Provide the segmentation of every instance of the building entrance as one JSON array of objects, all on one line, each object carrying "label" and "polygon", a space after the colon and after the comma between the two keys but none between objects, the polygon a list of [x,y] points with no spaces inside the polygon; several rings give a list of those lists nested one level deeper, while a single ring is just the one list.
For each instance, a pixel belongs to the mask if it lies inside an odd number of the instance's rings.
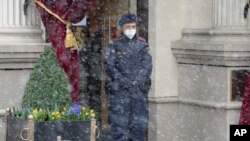
[{"label": "building entrance", "polygon": [[99,121],[99,125],[102,129],[102,131],[108,133],[109,129],[108,120],[108,107],[109,105],[108,96],[105,92],[105,79],[106,81],[104,61],[105,57],[105,50],[114,39],[119,37],[121,32],[117,24],[119,17],[129,11],[138,14],[139,24],[138,29],[139,35],[148,40],[148,2],[144,0],[97,0],[96,4],[94,8],[88,15],[86,21],[86,27],[84,27],[84,34],[85,46],[83,50],[84,51],[80,51],[80,61],[83,71],[81,71],[82,75],[85,76],[85,86],[82,91],[85,99],[89,99],[87,101],[91,108],[95,109],[100,115]]}]

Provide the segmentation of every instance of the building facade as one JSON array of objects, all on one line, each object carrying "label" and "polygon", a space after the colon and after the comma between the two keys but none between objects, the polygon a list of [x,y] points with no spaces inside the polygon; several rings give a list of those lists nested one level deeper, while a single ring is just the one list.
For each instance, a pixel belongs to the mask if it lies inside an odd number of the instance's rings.
[{"label": "building facade", "polygon": [[[235,71],[249,70],[250,49],[248,46],[250,42],[249,20],[243,18],[243,10],[247,0],[212,0],[208,1],[192,0],[148,0],[143,2],[130,0],[127,1],[111,0],[104,3],[104,7],[117,10],[112,10],[104,11],[105,14],[100,21],[92,24],[90,30],[94,31],[97,27],[96,25],[106,25],[110,32],[105,33],[105,37],[106,45],[110,40],[112,27],[116,27],[116,19],[123,13],[130,9],[140,15],[139,9],[148,16],[143,20],[148,23],[140,29],[147,29],[146,32],[142,30],[143,35],[147,36],[153,60],[152,88],[149,95],[150,109],[148,133],[148,141],[155,141],[229,141],[229,124],[238,124],[241,102],[234,99],[234,93],[233,89],[235,84],[233,77]],[[22,8],[23,0],[1,0],[0,5],[0,34],[1,38],[0,47],[0,86],[1,90],[0,97],[0,108],[2,109],[20,104],[23,90],[33,64],[38,57],[44,45],[42,38],[42,32],[40,22],[36,12],[30,12],[26,17],[22,15]],[[146,4],[146,9],[140,9],[139,4]],[[99,13],[95,13],[90,18],[95,18]],[[0,124],[0,128],[4,129],[3,124]],[[3,139],[3,130],[1,130],[1,136]],[[102,19],[106,17],[106,21]]]},{"label": "building facade", "polygon": [[[0,3],[1,10],[0,11],[0,74],[0,87],[1,91],[0,98],[0,116],[2,121],[2,117],[5,112],[5,107],[13,107],[17,105],[20,105],[25,85],[28,79],[33,66],[42,51],[45,44],[44,43],[42,36],[41,22],[35,9],[29,8],[30,12],[24,17],[23,10],[23,6],[24,0],[1,0]],[[4,131],[5,127],[3,122],[0,122],[0,140],[4,140]]]},{"label": "building facade", "polygon": [[149,140],[191,140],[196,141],[200,140],[229,141],[229,124],[238,124],[239,118],[239,111],[241,107],[241,101],[233,100],[233,72],[240,70],[249,70],[249,38],[248,34],[249,30],[249,20],[243,18],[243,10],[247,1],[243,0],[238,1],[234,0],[216,0],[206,1],[190,0],[186,1],[182,0],[172,1],[150,1],[149,8],[149,40],[154,58],[154,84],[150,100],[151,104],[150,124],[149,125]]}]

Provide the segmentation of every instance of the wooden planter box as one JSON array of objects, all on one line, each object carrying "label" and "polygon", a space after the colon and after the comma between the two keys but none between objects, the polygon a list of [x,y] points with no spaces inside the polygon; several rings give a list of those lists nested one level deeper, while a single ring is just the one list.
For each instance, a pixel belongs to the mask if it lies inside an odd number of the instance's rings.
[{"label": "wooden planter box", "polygon": [[40,122],[36,122],[32,120],[22,120],[11,116],[7,116],[6,119],[6,141],[95,141],[95,136],[96,120],[84,121],[60,121]]}]

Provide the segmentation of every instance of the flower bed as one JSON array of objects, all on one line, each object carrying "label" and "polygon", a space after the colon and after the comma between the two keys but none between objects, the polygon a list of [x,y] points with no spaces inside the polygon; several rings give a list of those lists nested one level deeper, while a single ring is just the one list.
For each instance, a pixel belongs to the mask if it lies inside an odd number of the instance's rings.
[{"label": "flower bed", "polygon": [[6,140],[9,141],[63,141],[61,140],[68,141],[95,141],[96,120],[94,119],[95,115],[95,111],[75,104],[73,106],[68,108],[64,107],[56,110],[50,111],[49,110],[37,109],[30,110],[26,108],[19,110],[18,109],[8,110],[5,117],[6,125]]}]

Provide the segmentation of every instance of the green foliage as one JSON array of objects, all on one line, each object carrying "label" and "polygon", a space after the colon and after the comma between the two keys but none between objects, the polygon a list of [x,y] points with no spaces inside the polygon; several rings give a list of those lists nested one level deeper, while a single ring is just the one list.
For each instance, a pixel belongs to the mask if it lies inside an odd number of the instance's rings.
[{"label": "green foliage", "polygon": [[35,109],[24,108],[20,109],[16,108],[12,108],[11,114],[12,116],[20,119],[27,120],[30,114],[31,115],[33,116],[33,120],[37,122],[50,121],[67,121],[65,120],[76,121],[89,120],[94,119],[97,113],[92,109],[90,109],[86,107],[78,105],[79,106],[80,106],[79,112],[76,116],[76,111],[78,110],[73,107],[64,107],[58,108],[60,107],[55,106],[53,110],[45,109],[39,109],[35,108]]},{"label": "green foliage", "polygon": [[57,105],[60,107],[64,106],[71,105],[71,98],[68,89],[69,84],[68,81],[67,77],[65,73],[59,65],[57,61],[56,57],[51,47],[45,47],[44,51],[41,55],[33,69],[30,76],[29,80],[26,85],[25,90],[25,92],[22,101],[22,106],[23,108],[40,109],[52,109]]},{"label": "green foliage", "polygon": [[12,116],[15,117],[22,119],[26,119],[29,117],[27,116],[31,114],[30,110],[26,108],[20,109],[16,108],[12,108],[11,113]]}]

